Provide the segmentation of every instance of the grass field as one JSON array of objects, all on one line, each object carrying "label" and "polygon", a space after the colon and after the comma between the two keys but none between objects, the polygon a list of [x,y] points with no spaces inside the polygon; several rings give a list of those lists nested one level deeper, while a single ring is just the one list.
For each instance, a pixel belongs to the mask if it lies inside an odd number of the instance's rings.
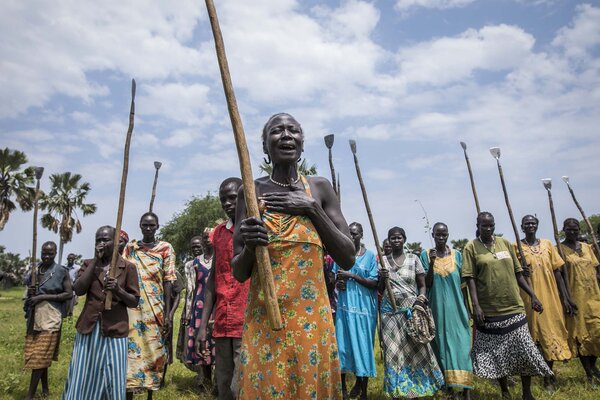
[{"label": "grass field", "polygon": [[[23,292],[22,287],[0,291],[0,399],[21,399],[25,398],[31,372],[23,369],[23,347],[25,331],[25,321],[23,317],[21,297]],[[543,390],[539,378],[534,379],[534,393],[538,400],[544,399],[593,400],[600,399],[600,389],[583,385],[584,373],[578,361],[572,361],[566,364],[555,364],[555,370],[558,375],[558,390],[550,394]],[[197,395],[194,387],[195,375],[176,361],[169,368],[166,387],[155,395],[154,399],[210,399],[213,397]],[[50,399],[59,399],[65,380],[72,350],[75,331],[75,320],[66,319],[63,328],[59,361],[54,363],[49,370],[50,392]],[[477,399],[500,399],[499,389],[490,382],[477,379],[472,398]],[[378,368],[378,376],[369,383],[369,399],[385,399],[382,389],[382,364],[378,348],[376,352]],[[520,384],[510,389],[515,399],[520,398]],[[81,300],[74,314],[81,310]],[[145,396],[138,396],[137,399],[145,399]],[[440,394],[436,398],[444,398]]]}]

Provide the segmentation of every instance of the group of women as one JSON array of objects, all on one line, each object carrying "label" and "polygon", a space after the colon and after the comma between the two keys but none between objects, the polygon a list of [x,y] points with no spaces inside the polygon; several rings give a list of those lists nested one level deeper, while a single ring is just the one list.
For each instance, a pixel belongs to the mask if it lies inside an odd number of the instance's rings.
[{"label": "group of women", "polygon": [[[359,396],[366,399],[368,378],[375,375],[373,354],[375,322],[379,313],[381,343],[384,359],[384,391],[391,398],[430,396],[443,387],[450,391],[460,389],[464,398],[470,398],[474,375],[498,381],[503,395],[508,397],[508,376],[521,375],[524,399],[532,399],[531,376],[543,376],[548,387],[555,383],[551,361],[579,357],[590,382],[599,377],[595,364],[599,344],[600,312],[597,277],[598,261],[588,245],[577,241],[579,226],[576,220],[566,219],[564,227],[563,259],[547,241],[536,240],[537,218],[532,227],[531,216],[523,218],[525,258],[523,265],[516,255],[514,245],[503,238],[494,235],[495,224],[493,215],[485,211],[477,216],[477,237],[469,242],[462,253],[447,246],[448,227],[440,222],[432,229],[436,247],[417,256],[404,251],[406,232],[397,226],[388,231],[389,252],[382,260],[383,267],[376,271],[376,257],[359,243],[362,230],[359,224],[346,225],[333,189],[323,178],[299,176],[297,165],[302,154],[304,136],[299,123],[290,114],[276,114],[267,121],[263,130],[263,150],[273,164],[273,174],[255,181],[258,195],[266,210],[260,218],[245,218],[244,202],[238,203],[233,264],[235,278],[241,281],[252,278],[242,344],[241,387],[240,398],[331,398]],[[254,250],[258,246],[268,246],[277,294],[284,322],[284,330],[272,332],[268,327],[265,298],[254,269]],[[334,262],[338,295],[334,331],[329,317],[330,311],[323,270],[324,248]],[[356,374],[356,383],[349,394],[344,380],[347,372]],[[379,306],[375,300],[377,286],[383,294]],[[463,294],[464,286],[469,290],[469,308]],[[472,335],[469,320],[472,314],[475,329]],[[563,341],[556,337],[555,332],[562,332]]]},{"label": "group of women", "polygon": [[[577,241],[580,226],[575,219],[565,220],[562,257],[548,241],[536,237],[538,219],[529,215],[523,218],[525,263],[520,263],[512,243],[494,234],[494,217],[485,211],[477,216],[477,237],[466,245],[463,252],[447,247],[448,227],[440,222],[433,227],[434,248],[417,255],[405,251],[406,233],[401,227],[390,228],[384,245],[385,255],[378,266],[377,257],[362,244],[362,225],[346,223],[332,185],[324,178],[300,175],[297,167],[303,151],[304,134],[299,123],[288,113],[273,114],[262,130],[263,149],[273,173],[254,182],[262,211],[261,217],[247,217],[243,191],[237,203],[231,264],[237,281],[251,280],[244,324],[239,367],[239,399],[335,399],[353,397],[367,398],[368,379],[376,375],[374,352],[376,325],[379,318],[379,338],[384,360],[384,390],[391,399],[431,396],[443,387],[454,396],[457,388],[467,400],[474,385],[473,375],[499,381],[503,395],[508,396],[508,376],[521,375],[524,399],[532,399],[531,376],[544,376],[547,387],[555,384],[552,363],[578,356],[590,381],[600,378],[595,359],[600,353],[600,265],[589,245]],[[153,238],[158,226],[158,217],[145,213],[140,223],[144,240],[128,243],[115,278],[106,278],[113,237],[112,227],[101,227],[96,234],[96,258],[85,263],[75,284],[76,295],[87,295],[78,330],[64,398],[79,398],[68,393],[85,393],[85,398],[122,398],[126,384],[153,389],[159,386],[166,362],[165,332],[170,326],[170,288],[175,276],[172,247]],[[202,301],[202,279],[208,272],[211,254],[203,237],[191,242],[196,259],[185,269],[189,281],[195,280],[186,296],[180,356],[190,368],[202,371],[203,380],[210,379],[210,369],[205,367],[207,348],[201,358],[194,345]],[[267,319],[268,304],[255,267],[255,247],[267,246],[284,329],[272,330]],[[328,258],[338,296],[334,321],[324,268]],[[112,310],[102,308],[106,291],[113,293]],[[353,389],[346,390],[346,373],[357,376]],[[121,369],[131,363],[137,368],[125,377]],[[141,312],[141,303],[151,303],[150,311]],[[471,332],[470,316],[476,329]]]}]

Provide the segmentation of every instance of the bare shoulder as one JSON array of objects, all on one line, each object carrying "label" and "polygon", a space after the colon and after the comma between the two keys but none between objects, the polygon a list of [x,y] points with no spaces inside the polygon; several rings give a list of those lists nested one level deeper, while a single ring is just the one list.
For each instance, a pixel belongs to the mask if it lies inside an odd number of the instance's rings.
[{"label": "bare shoulder", "polygon": [[328,179],[320,176],[306,176],[307,180],[311,189],[313,197],[321,199],[322,201],[326,201],[336,197],[332,185]]}]

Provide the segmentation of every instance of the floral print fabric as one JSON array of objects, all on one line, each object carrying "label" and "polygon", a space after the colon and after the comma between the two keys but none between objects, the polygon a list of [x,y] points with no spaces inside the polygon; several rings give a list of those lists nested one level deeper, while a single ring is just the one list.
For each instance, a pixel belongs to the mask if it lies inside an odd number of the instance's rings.
[{"label": "floral print fabric", "polygon": [[140,299],[137,308],[128,308],[129,324],[128,351],[127,389],[139,389],[158,390],[161,382],[165,365],[167,361],[167,348],[165,344],[166,337],[163,333],[165,317],[164,308],[164,281],[176,281],[175,266],[175,253],[172,246],[166,242],[159,242],[152,248],[141,247],[135,240],[128,244],[125,250],[125,258],[136,265],[139,279]]},{"label": "floral print fabric", "polygon": [[[341,399],[341,378],[335,333],[323,271],[323,252],[321,240],[309,218],[305,216],[294,216],[266,211],[262,217],[269,232],[269,252],[280,309],[284,326],[279,332],[271,330],[267,318],[264,296],[261,289],[256,267],[252,274],[245,319],[240,360],[239,399]],[[306,178],[302,177],[305,188],[309,187]]]},{"label": "floral print fabric", "polygon": [[207,280],[211,272],[210,267],[212,266],[210,262],[203,262],[202,255],[193,260],[194,268],[197,272],[196,286],[194,299],[192,303],[192,307],[190,323],[187,327],[187,340],[186,344],[187,348],[185,352],[185,361],[186,366],[211,365],[214,361],[214,341],[209,336],[205,346],[209,351],[210,356],[206,357],[196,352],[195,342],[200,326],[204,306],[205,290]]}]

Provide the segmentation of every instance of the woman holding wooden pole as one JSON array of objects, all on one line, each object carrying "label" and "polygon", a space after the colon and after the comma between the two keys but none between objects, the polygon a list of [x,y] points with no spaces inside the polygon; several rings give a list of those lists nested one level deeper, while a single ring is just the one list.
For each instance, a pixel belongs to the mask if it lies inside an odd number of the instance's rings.
[{"label": "woman holding wooden pole", "polygon": [[569,271],[568,284],[572,299],[578,307],[577,315],[567,318],[567,329],[569,333],[569,344],[573,356],[579,357],[589,382],[600,379],[600,372],[596,366],[597,357],[600,356],[600,266],[591,246],[578,240],[580,229],[579,222],[574,218],[569,218],[564,221],[563,228],[565,238],[561,245]]},{"label": "woman holding wooden pole", "polygon": [[[546,310],[542,315],[533,311],[529,295],[521,290],[521,296],[524,302],[529,328],[532,338],[540,350],[549,367],[552,368],[554,361],[563,361],[571,359],[571,354],[568,343],[568,335],[565,322],[565,314],[569,317],[573,316],[574,310],[561,271],[565,263],[552,243],[548,240],[536,237],[539,223],[538,218],[532,215],[527,215],[522,218],[521,228],[525,235],[521,242],[526,263],[530,266],[531,280],[531,288],[539,298]],[[556,380],[554,376],[544,377],[544,386],[549,390],[553,390]],[[514,247],[516,252],[516,243]]]},{"label": "woman holding wooden pole", "polygon": [[533,310],[541,313],[543,309],[542,305],[529,287],[522,274],[523,270],[511,243],[506,239],[494,235],[495,223],[493,215],[488,212],[481,212],[477,218],[477,229],[479,236],[466,245],[463,252],[462,278],[467,282],[472,300],[474,321],[477,329],[472,350],[473,371],[478,377],[499,380],[503,397],[510,397],[508,386],[508,376],[521,375],[524,400],[534,400],[531,390],[531,377],[535,375],[552,376],[551,371],[536,347],[527,328],[527,321],[523,302],[519,293],[519,286],[530,296]]},{"label": "woman holding wooden pole", "polygon": [[[310,398],[341,399],[340,367],[336,339],[323,272],[323,247],[327,248],[331,257],[342,269],[348,270],[355,264],[354,245],[349,236],[348,226],[342,214],[333,187],[325,178],[299,175],[297,168],[303,150],[304,134],[300,125],[292,115],[281,113],[270,117],[263,129],[263,150],[273,167],[272,175],[255,180],[256,192],[265,210],[261,218],[247,217],[244,194],[240,192],[237,204],[234,242],[233,275],[241,282],[251,279],[240,357],[239,399],[272,398],[274,392],[281,398]],[[283,331],[270,330],[267,318],[266,302],[255,267],[255,249],[266,245],[270,257],[276,293],[283,321]]]}]

